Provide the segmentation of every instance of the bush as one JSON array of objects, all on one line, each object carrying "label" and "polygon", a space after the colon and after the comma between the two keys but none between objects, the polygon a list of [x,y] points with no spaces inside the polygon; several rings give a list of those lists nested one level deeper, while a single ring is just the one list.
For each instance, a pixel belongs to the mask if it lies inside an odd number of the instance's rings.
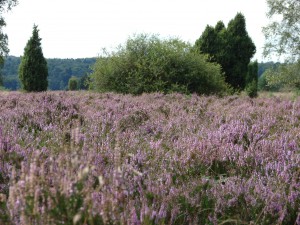
[{"label": "bush", "polygon": [[78,82],[78,86],[80,90],[86,90],[88,89],[89,77],[86,73],[84,76],[83,74],[82,78],[81,76]]},{"label": "bush", "polygon": [[78,79],[75,77],[73,76],[69,79],[68,84],[68,89],[72,91],[77,90],[78,90]]},{"label": "bush", "polygon": [[257,91],[258,93],[257,82],[254,80],[246,86],[246,91],[247,95],[251,98],[254,98],[258,96],[258,95]]},{"label": "bush", "polygon": [[144,93],[157,92],[169,93],[172,92],[191,93],[206,94],[221,94],[228,90],[219,65],[215,63],[208,62],[206,56],[194,53],[190,45],[178,39],[171,39],[161,40],[155,35],[147,35],[143,34],[128,39],[124,46],[119,46],[116,52],[105,52],[97,61],[93,67],[93,71],[90,84],[91,88],[97,91],[104,92],[128,93],[136,95]]},{"label": "bush", "polygon": [[271,68],[267,70],[264,74],[266,78],[267,84],[273,88],[282,88],[295,90],[299,90],[300,88],[300,59],[299,61],[292,63],[287,62],[283,64],[282,64],[276,68]]},{"label": "bush", "polygon": [[248,65],[248,70],[246,78],[246,87],[245,89],[249,97],[253,98],[258,96],[258,65],[257,61],[253,61],[255,62],[250,62]]},{"label": "bush", "polygon": [[270,72],[270,71],[267,70],[267,71],[262,74],[258,79],[258,90],[261,91],[279,91],[282,86],[281,84],[271,85],[268,83],[266,76],[268,75],[266,74]]}]

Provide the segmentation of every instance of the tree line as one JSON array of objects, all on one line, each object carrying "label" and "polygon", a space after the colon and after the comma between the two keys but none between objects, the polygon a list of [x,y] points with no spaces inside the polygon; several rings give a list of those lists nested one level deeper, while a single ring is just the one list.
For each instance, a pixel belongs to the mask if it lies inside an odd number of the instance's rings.
[{"label": "tree line", "polygon": [[[67,59],[61,59],[58,58],[54,59],[47,59],[48,69],[48,90],[67,90],[69,81],[72,77],[72,80],[76,79],[78,83],[77,87],[82,90],[89,89],[85,82],[88,80],[88,76],[92,71],[92,67],[98,59],[96,58],[89,58]],[[19,90],[21,87],[20,81],[18,75],[18,69],[21,61],[21,57],[7,56],[5,60],[1,73],[3,77],[3,87],[8,90]],[[276,89],[269,87],[266,80],[265,73],[268,69],[277,68],[282,64],[278,62],[262,62],[258,63],[258,90],[276,90]]]},{"label": "tree line", "polygon": [[[96,58],[90,58],[68,59],[62,59],[57,58],[53,59],[46,59],[48,67],[48,90],[66,90],[68,87],[68,83],[70,78],[76,78],[78,83],[78,89],[86,89],[88,88],[85,82],[87,80],[87,76],[91,73],[91,66],[96,62]],[[10,90],[18,90],[22,87],[18,76],[18,72],[21,61],[21,57],[7,56],[5,60],[1,73],[3,78],[3,85],[5,89]]]},{"label": "tree line", "polygon": [[[256,47],[247,33],[245,16],[239,12],[226,26],[221,20],[214,26],[208,25],[194,45],[185,42],[175,38],[161,39],[157,36],[143,34],[128,38],[126,43],[113,52],[104,52],[96,61],[89,76],[83,75],[85,87],[101,92],[108,91],[123,93],[139,94],[147,92],[174,92],[205,94],[226,94],[239,92],[245,90],[250,97],[255,97],[257,93],[258,81],[258,63],[250,61],[256,51]],[[300,6],[295,0],[287,1],[283,0],[279,1],[267,0],[269,8],[268,14],[270,18],[279,14],[283,16],[281,22],[275,21],[263,29],[267,40],[264,53],[268,55],[272,52],[281,55],[289,54],[289,61],[269,71],[264,78],[268,85],[277,85],[279,80],[282,84],[300,88],[299,73],[299,38],[298,33],[299,23],[298,10]],[[49,89],[49,81],[52,81],[53,89],[61,89],[66,86],[66,78],[58,84],[56,79],[51,80],[48,76],[48,63],[42,54],[41,39],[38,34],[38,28],[34,25],[32,36],[25,47],[18,71],[18,75],[22,89],[28,91],[44,91]],[[77,89],[79,85],[79,79],[72,75],[73,71],[70,68],[66,70],[69,87]],[[7,38],[0,29],[2,46],[0,58],[3,65],[4,55],[8,53],[7,44]],[[9,10],[17,1],[1,1],[0,10],[3,11],[5,5]],[[2,17],[2,22],[0,28],[6,25]],[[272,42],[272,40],[279,40],[279,43]]]}]

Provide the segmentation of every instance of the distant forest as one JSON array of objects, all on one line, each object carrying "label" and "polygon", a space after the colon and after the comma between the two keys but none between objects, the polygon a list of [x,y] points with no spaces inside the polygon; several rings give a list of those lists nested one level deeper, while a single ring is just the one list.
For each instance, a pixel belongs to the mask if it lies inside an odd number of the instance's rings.
[{"label": "distant forest", "polygon": [[[47,59],[49,76],[48,77],[49,84],[48,87],[49,90],[66,90],[68,86],[69,79],[73,76],[78,78],[79,82],[79,89],[85,89],[87,88],[84,82],[87,78],[88,74],[92,72],[91,66],[95,65],[97,58],[82,58],[80,59]],[[20,57],[8,56],[5,61],[4,65],[1,72],[3,79],[3,83],[5,88],[11,90],[16,90],[20,89],[20,84],[18,76],[18,70],[20,62]],[[279,63],[269,62],[264,63],[258,63],[258,77],[260,77],[267,69],[275,66]]]},{"label": "distant forest", "polygon": [[[79,82],[80,89],[85,89],[86,87],[84,81],[92,70],[91,71],[91,66],[95,63],[97,58],[84,58],[80,59],[47,59],[48,69],[48,75],[49,73],[48,80],[49,82],[48,89],[53,90],[66,90],[68,86],[69,79],[73,76],[78,78]],[[20,84],[18,76],[18,69],[21,61],[20,57],[8,56],[5,61],[4,65],[1,71],[1,74],[3,78],[3,83],[5,88],[11,90],[16,90],[20,89]]]}]

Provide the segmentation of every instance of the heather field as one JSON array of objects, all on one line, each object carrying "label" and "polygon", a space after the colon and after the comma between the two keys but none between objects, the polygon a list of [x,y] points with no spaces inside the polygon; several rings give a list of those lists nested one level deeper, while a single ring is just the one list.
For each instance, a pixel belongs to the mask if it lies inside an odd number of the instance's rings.
[{"label": "heather field", "polygon": [[0,92],[0,224],[32,225],[49,224],[98,224],[240,224],[300,224],[300,99],[291,100],[277,97],[264,97],[255,99],[233,96],[221,98],[213,97],[188,96],[177,94],[164,95],[160,94],[149,94],[136,97],[128,95],[86,93],[82,92],[49,92],[34,94]]}]

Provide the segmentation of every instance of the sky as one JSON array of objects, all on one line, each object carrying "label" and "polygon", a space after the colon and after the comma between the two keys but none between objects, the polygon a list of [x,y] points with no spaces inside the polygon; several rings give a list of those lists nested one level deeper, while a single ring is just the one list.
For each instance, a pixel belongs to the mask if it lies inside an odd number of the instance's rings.
[{"label": "sky", "polygon": [[38,25],[44,56],[48,58],[79,58],[96,57],[100,55],[103,48],[112,49],[125,42],[128,37],[141,33],[158,34],[163,38],[176,37],[192,44],[199,38],[207,25],[214,25],[221,20],[226,24],[240,11],[246,18],[246,27],[249,35],[257,47],[257,54],[252,58],[262,62],[262,49],[265,40],[261,29],[270,22],[266,16],[267,9],[266,0],[167,0],[54,0],[19,0],[19,4],[10,11],[4,15],[7,25],[5,29],[9,39],[10,55],[19,56],[23,55],[25,45],[31,36],[34,23]]}]

